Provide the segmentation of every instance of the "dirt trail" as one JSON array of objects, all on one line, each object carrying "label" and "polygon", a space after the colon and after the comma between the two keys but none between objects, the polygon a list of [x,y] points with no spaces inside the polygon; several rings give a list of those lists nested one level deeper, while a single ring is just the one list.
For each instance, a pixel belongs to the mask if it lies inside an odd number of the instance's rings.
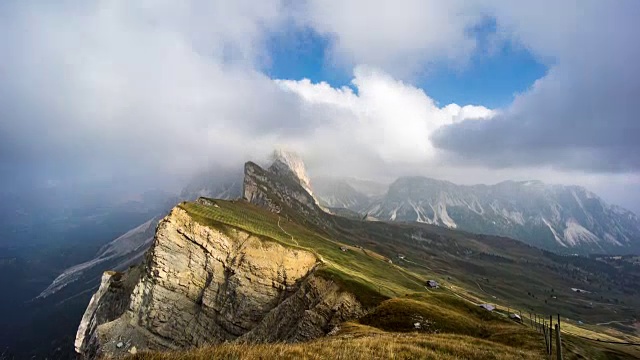
[{"label": "dirt trail", "polygon": [[282,231],[288,236],[290,236],[292,241],[298,246],[300,246],[298,242],[294,239],[294,237],[285,230],[284,229],[280,224],[281,217],[278,217],[278,222],[277,224],[281,231]]}]

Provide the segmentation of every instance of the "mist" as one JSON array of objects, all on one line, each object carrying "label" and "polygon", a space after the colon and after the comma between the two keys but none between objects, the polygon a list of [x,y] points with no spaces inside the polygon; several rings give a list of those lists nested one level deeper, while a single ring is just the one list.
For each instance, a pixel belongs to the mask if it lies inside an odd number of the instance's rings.
[{"label": "mist", "polygon": [[[635,65],[639,47],[632,45],[638,6],[629,2],[614,8],[603,2],[587,3],[579,13],[571,6],[545,2],[523,10],[506,2],[459,2],[399,1],[392,10],[380,2],[331,2],[307,1],[298,6],[279,0],[225,2],[191,1],[178,4],[130,1],[48,2],[5,1],[0,6],[0,116],[0,191],[38,206],[85,206],[98,203],[116,204],[138,199],[150,190],[174,195],[200,173],[224,172],[250,160],[264,163],[275,147],[300,152],[313,176],[349,176],[387,182],[403,175],[424,175],[460,183],[494,183],[509,179],[529,179],[584,185],[613,202],[640,212],[640,163],[633,103],[640,81]],[[463,72],[480,43],[470,30],[489,17],[497,23],[493,41],[515,43],[528,49],[549,68],[548,73],[503,109],[494,109],[478,104],[439,104],[417,85],[425,72],[447,63]],[[272,63],[267,43],[276,33],[309,30],[333,39],[325,50],[325,67],[352,74],[349,86],[342,87],[300,79],[274,79],[266,75]],[[378,30],[352,20],[364,14],[386,24]],[[555,10],[541,11],[547,5]]]}]

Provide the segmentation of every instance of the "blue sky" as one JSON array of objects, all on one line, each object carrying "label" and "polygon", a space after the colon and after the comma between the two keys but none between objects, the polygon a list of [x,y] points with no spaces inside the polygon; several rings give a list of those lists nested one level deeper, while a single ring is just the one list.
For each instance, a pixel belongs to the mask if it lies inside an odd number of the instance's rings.
[{"label": "blue sky", "polygon": [[[413,74],[406,80],[411,84],[420,87],[441,106],[452,103],[480,105],[491,108],[504,108],[512,102],[515,94],[524,92],[538,79],[542,78],[549,68],[524,47],[513,42],[496,40],[496,32],[495,21],[488,19],[478,26],[468,30],[477,40],[477,47],[466,64],[462,66],[452,66],[446,63],[425,66],[419,74]],[[321,36],[310,28],[304,29],[291,29],[273,34],[267,42],[269,60],[265,66],[265,73],[273,78],[292,80],[310,79],[314,83],[324,81],[335,87],[349,86],[356,90],[350,83],[353,76],[349,68],[332,60],[330,52],[331,36]]]}]

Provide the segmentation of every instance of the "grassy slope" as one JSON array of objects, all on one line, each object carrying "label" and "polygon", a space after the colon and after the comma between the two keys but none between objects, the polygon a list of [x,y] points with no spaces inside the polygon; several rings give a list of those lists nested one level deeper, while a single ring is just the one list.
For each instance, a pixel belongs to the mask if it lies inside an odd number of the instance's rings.
[{"label": "grassy slope", "polygon": [[364,335],[357,337],[346,335],[325,338],[301,344],[266,344],[252,345],[224,344],[219,346],[202,348],[182,353],[167,353],[141,354],[131,357],[131,359],[158,360],[179,360],[232,359],[236,360],[265,359],[331,359],[341,360],[398,359],[428,359],[451,360],[471,359],[484,360],[511,360],[515,359],[538,360],[544,358],[538,353],[522,350],[488,341],[466,336],[450,334],[427,335],[416,333],[407,334],[395,333],[381,333]]},{"label": "grassy slope", "polygon": [[[230,226],[242,229],[286,246],[303,248],[315,253],[325,264],[316,274],[332,278],[356,293],[365,304],[376,308],[358,324],[348,324],[339,336],[322,339],[305,344],[249,345],[226,345],[173,354],[146,354],[135,357],[147,359],[192,359],[216,357],[227,358],[254,358],[251,354],[260,354],[259,358],[371,358],[391,356],[397,358],[515,358],[508,355],[518,354],[519,358],[540,358],[541,336],[528,328],[502,319],[490,318],[462,298],[475,302],[503,302],[488,296],[515,291],[522,305],[531,300],[523,297],[520,281],[530,287],[550,287],[544,278],[553,266],[538,250],[494,237],[478,240],[458,231],[452,236],[450,231],[428,226],[421,228],[421,235],[429,241],[407,241],[405,237],[416,232],[416,226],[363,222],[337,218],[332,229],[321,234],[243,201],[229,201],[213,200],[217,206],[207,206],[196,203],[180,204],[194,219],[206,225],[223,229]],[[567,359],[583,354],[591,358],[608,358],[606,354],[619,352],[619,347],[592,343],[577,338],[567,337]],[[422,284],[426,278],[435,278],[447,283],[447,287],[438,293],[426,292]],[[416,316],[422,317],[428,324],[417,333],[398,333],[410,330]],[[407,261],[394,260],[394,265],[385,260],[397,253],[407,254]],[[600,333],[573,326],[572,330],[595,338]],[[523,261],[535,269],[543,269],[543,274],[524,271]],[[496,258],[486,259],[476,254],[496,253]],[[612,334],[609,338],[621,340],[620,334]],[[487,283],[477,283],[486,277],[492,279]],[[347,246],[350,250],[343,252],[340,246]],[[529,264],[540,254],[538,262]],[[465,351],[475,351],[472,356]]]},{"label": "grassy slope", "polygon": [[[417,359],[541,359],[545,355],[541,336],[525,326],[512,322],[497,314],[482,311],[466,302],[454,297],[443,290],[415,293],[385,301],[370,314],[357,322],[344,323],[335,335],[300,344],[225,344],[183,352],[163,353],[143,353],[130,357],[134,359],[156,360],[193,359]],[[424,325],[417,331],[414,326],[417,321]]]},{"label": "grassy slope", "polygon": [[[345,219],[340,221],[344,230],[340,236],[345,236],[353,241],[387,256],[406,255],[406,261],[398,262],[404,267],[419,274],[444,280],[471,293],[477,298],[520,309],[524,312],[532,311],[541,314],[560,314],[576,323],[579,319],[586,323],[596,323],[617,320],[627,320],[640,317],[640,289],[622,288],[613,285],[598,268],[593,269],[574,263],[571,257],[551,256],[547,253],[511,239],[471,234],[427,225],[413,224],[393,224],[369,222],[358,222]],[[579,294],[572,291],[572,287],[587,289],[592,292]],[[598,262],[586,259],[590,266]],[[610,276],[624,277],[624,274],[614,274]],[[420,234],[419,240],[411,237]]]},{"label": "grassy slope", "polygon": [[278,216],[245,202],[239,201],[225,201],[215,200],[217,206],[207,206],[196,203],[183,203],[179,206],[184,209],[196,220],[206,225],[216,227],[233,226],[261,236],[267,240],[275,241],[286,246],[305,249],[314,253],[325,264],[316,274],[329,277],[346,285],[355,293],[364,304],[374,306],[383,300],[423,289],[424,280],[414,274],[383,260],[383,256],[352,246],[345,252],[340,249],[345,244],[334,241]]}]

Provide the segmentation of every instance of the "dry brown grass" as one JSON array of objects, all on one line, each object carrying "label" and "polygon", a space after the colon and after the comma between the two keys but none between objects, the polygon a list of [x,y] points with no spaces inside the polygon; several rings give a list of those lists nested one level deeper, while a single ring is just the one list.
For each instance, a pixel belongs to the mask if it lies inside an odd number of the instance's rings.
[{"label": "dry brown grass", "polygon": [[350,335],[345,335],[325,338],[311,342],[296,344],[260,344],[256,345],[236,344],[224,344],[216,346],[200,348],[185,352],[151,353],[143,353],[131,356],[129,360],[190,360],[223,359],[243,360],[256,359],[334,359],[338,360],[379,359],[439,359],[443,360],[476,359],[480,360],[485,359],[499,360],[524,359],[538,360],[542,358],[542,351],[526,350],[506,345],[462,335],[444,334],[431,335],[412,333],[382,333],[354,337]]},{"label": "dry brown grass", "polygon": [[[149,353],[136,355],[131,359],[144,360],[257,359],[461,359],[541,359],[544,355],[544,343],[541,335],[526,327],[508,320],[498,315],[487,312],[449,294],[435,292],[411,295],[385,301],[371,313],[358,321],[343,323],[336,335],[305,343],[291,344],[225,344],[172,353]],[[419,322],[423,325],[419,331],[414,330],[414,322]]]}]

